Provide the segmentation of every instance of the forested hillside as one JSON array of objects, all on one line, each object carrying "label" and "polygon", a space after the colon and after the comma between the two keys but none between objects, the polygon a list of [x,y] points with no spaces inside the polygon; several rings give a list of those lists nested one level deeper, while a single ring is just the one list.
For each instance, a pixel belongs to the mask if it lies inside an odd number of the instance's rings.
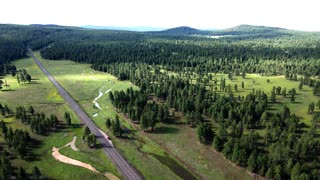
[{"label": "forested hillside", "polygon": [[[186,27],[159,32],[147,33],[123,31],[91,30],[72,27],[48,26],[35,25],[27,26],[0,25],[1,42],[6,46],[0,46],[1,56],[1,62],[5,64],[14,59],[25,56],[26,48],[39,49],[43,58],[55,60],[68,59],[78,62],[90,63],[93,69],[106,72],[116,76],[121,80],[128,80],[140,87],[140,91],[131,89],[110,93],[110,98],[114,107],[121,112],[133,122],[140,124],[142,129],[151,133],[156,127],[157,123],[171,123],[180,118],[192,128],[196,128],[200,143],[212,145],[215,150],[221,153],[232,162],[245,168],[249,171],[269,178],[282,179],[316,179],[320,176],[319,169],[320,141],[319,137],[320,79],[320,33],[312,33],[293,31],[279,28],[244,26],[224,30],[204,33],[199,30]],[[308,104],[307,110],[300,114],[293,111],[300,104]],[[280,78],[285,84],[272,84],[272,77]],[[299,96],[304,93],[313,97],[305,100]],[[182,115],[169,117],[170,111]],[[311,88],[312,92],[304,90],[304,86]],[[260,79],[268,79],[263,82],[255,83]],[[209,36],[222,36],[215,39]],[[296,82],[300,82],[300,86],[295,86]],[[261,88],[255,90],[256,85]],[[300,102],[295,102],[298,97]],[[264,87],[270,87],[267,91]]]}]

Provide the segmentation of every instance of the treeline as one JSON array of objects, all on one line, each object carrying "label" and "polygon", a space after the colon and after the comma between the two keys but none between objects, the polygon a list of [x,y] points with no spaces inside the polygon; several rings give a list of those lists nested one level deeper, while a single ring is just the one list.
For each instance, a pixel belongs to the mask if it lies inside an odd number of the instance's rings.
[{"label": "treeline", "polygon": [[33,49],[38,50],[42,48],[52,42],[48,35],[57,31],[58,30],[47,28],[41,28],[32,26],[12,25],[0,24],[0,37],[1,35],[0,44],[0,65],[4,64],[8,64],[10,61],[24,57],[26,57],[27,49],[28,47]]},{"label": "treeline", "polygon": [[94,64],[93,68],[97,70],[105,71],[105,64],[125,62],[126,63],[134,62],[139,63],[143,63],[159,65],[165,65],[165,69],[177,72],[183,67],[198,68],[205,72],[222,72],[226,73],[240,71],[245,71],[249,73],[265,73],[278,75],[283,74],[287,71],[292,71],[299,74],[305,74],[307,69],[308,74],[317,76],[320,72],[319,62],[320,54],[320,49],[313,48],[311,49],[289,48],[288,50],[275,47],[261,45],[254,48],[250,46],[242,44],[238,44],[216,43],[212,45],[176,44],[172,42],[124,42],[99,44],[75,43],[69,44],[65,42],[64,43],[56,44],[41,51],[41,55],[45,58],[50,59],[70,59],[79,62],[84,62]]},{"label": "treeline", "polygon": [[[32,171],[30,175],[25,171],[22,167],[16,168],[12,165],[8,156],[10,155],[9,152],[5,151],[1,151],[0,154],[0,179],[4,180],[8,179],[25,180],[32,179],[36,180],[40,180],[41,176],[42,176],[40,171],[37,166],[34,166]],[[17,169],[17,172],[15,172],[15,169]]]},{"label": "treeline", "polygon": [[16,167],[13,167],[10,161],[10,157],[16,156],[15,155],[15,154],[19,157],[24,159],[28,157],[30,155],[29,151],[30,147],[30,144],[32,140],[28,132],[23,130],[17,129],[14,130],[10,127],[8,128],[3,120],[2,121],[1,119],[0,124],[1,133],[8,147],[9,152],[3,148],[1,148],[0,153],[0,179],[11,179],[13,178],[18,180],[33,179],[40,179],[41,175],[41,173],[39,169],[35,166],[33,169],[31,176],[21,167],[18,168],[17,172],[15,172]]},{"label": "treeline", "polygon": [[[148,95],[142,91],[137,90],[133,90],[133,88],[127,88],[126,92],[122,91],[115,91],[114,93],[110,92],[109,95],[111,101],[114,106],[115,107],[129,117],[131,121],[141,124],[141,128],[145,130],[150,127],[152,132],[155,126],[157,122],[168,122],[169,116],[169,109],[166,105],[158,104],[154,102],[148,104]],[[116,130],[115,134],[120,134]],[[117,121],[117,116],[116,119]]]},{"label": "treeline", "polygon": [[14,132],[13,130],[10,126],[9,130],[6,126],[5,122],[3,120],[1,121],[0,122],[1,132],[3,133],[4,137],[9,148],[10,149],[14,150],[18,155],[18,156],[22,158],[26,157],[27,153],[28,153],[27,149],[31,139],[29,133],[26,131],[22,131],[24,130],[16,129]]},{"label": "treeline", "polygon": [[313,88],[313,94],[316,95],[320,95],[320,81],[312,78],[309,76],[303,76],[305,77],[301,77],[300,82],[301,85],[308,85],[308,86]]},{"label": "treeline", "polygon": [[4,117],[10,115],[11,111],[7,105],[5,105],[3,106],[0,102],[0,111],[2,116]]},{"label": "treeline", "polygon": [[[307,132],[303,131],[301,122],[298,117],[290,112],[289,108],[284,105],[280,112],[270,113],[267,109],[270,103],[277,103],[276,97],[280,95],[286,97],[289,93],[290,97],[294,101],[296,90],[277,87],[273,87],[269,98],[265,92],[258,90],[254,91],[246,96],[234,96],[233,92],[237,90],[229,85],[225,84],[225,79],[220,79],[220,89],[213,90],[209,83],[204,79],[193,77],[193,73],[189,72],[185,70],[177,76],[169,76],[167,72],[162,70],[157,66],[150,66],[145,64],[125,63],[117,63],[117,66],[113,65],[105,65],[107,71],[119,77],[122,73],[126,74],[129,80],[140,87],[140,91],[135,91],[129,88],[125,91],[110,93],[110,98],[116,108],[128,115],[130,119],[134,119],[139,122],[142,128],[145,127],[144,122],[144,118],[148,119],[148,123],[152,124],[157,116],[156,106],[167,106],[173,108],[178,111],[182,112],[185,122],[191,126],[198,128],[198,136],[200,141],[205,143],[212,144],[215,149],[222,152],[225,156],[233,162],[246,168],[250,171],[266,177],[278,179],[299,178],[315,178],[319,176],[317,169],[319,165],[317,161],[320,142],[316,137],[316,128],[319,121],[319,116],[314,117],[312,125]],[[213,123],[218,125],[212,134],[210,125],[203,120],[210,119]],[[265,135],[261,137],[257,132],[258,129],[265,131]],[[204,77],[211,79],[210,74],[202,73]],[[195,78],[196,82],[192,83],[192,78],[188,78],[188,76]],[[211,91],[206,90],[211,87]],[[157,104],[158,99],[161,103]]]},{"label": "treeline", "polygon": [[[269,178],[282,179],[298,179],[304,177],[311,179],[317,178],[319,175],[317,162],[311,163],[318,158],[318,152],[320,149],[320,141],[316,138],[316,128],[319,121],[319,115],[314,116],[312,126],[309,131],[302,134],[299,119],[296,115],[291,113],[288,107],[284,106],[281,111],[274,114],[265,111],[266,105],[266,95],[261,94],[261,98],[256,94],[249,94],[240,105],[234,106],[231,104],[235,103],[230,98],[222,97],[212,106],[221,107],[220,111],[215,108],[213,112],[218,115],[214,118],[219,124],[214,136],[213,142],[213,146],[217,151],[221,151],[228,159],[237,164],[246,167],[250,171]],[[266,132],[263,139],[253,130],[258,128],[263,127]],[[245,128],[249,132],[245,134]],[[223,110],[226,106],[228,110]]]},{"label": "treeline", "polygon": [[5,40],[1,39],[0,42],[0,71],[1,69],[3,73],[3,67],[1,67],[2,66],[5,64],[7,64],[11,61],[15,59],[21,58],[26,56],[26,51],[25,47],[21,42],[12,40]]},{"label": "treeline", "polygon": [[107,128],[117,137],[121,137],[123,132],[123,129],[121,128],[121,124],[118,116],[116,115],[114,120],[110,119],[112,118],[107,118],[105,123]]},{"label": "treeline", "polygon": [[13,72],[12,71],[12,75],[16,75],[17,80],[17,81],[20,85],[21,82],[23,84],[27,82],[30,83],[32,79],[31,75],[29,74],[28,73],[25,69],[20,69],[16,72],[18,73],[16,74]]}]

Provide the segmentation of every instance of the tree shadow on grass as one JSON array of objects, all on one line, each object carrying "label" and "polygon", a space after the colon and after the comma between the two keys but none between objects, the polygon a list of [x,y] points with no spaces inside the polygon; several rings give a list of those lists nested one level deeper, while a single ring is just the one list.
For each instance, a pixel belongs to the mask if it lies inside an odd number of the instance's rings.
[{"label": "tree shadow on grass", "polygon": [[94,149],[102,149],[108,147],[110,147],[104,144],[99,143],[95,145],[97,146],[94,147]]},{"label": "tree shadow on grass", "polygon": [[43,142],[36,139],[31,139],[30,142],[30,144],[28,148],[28,155],[25,159],[24,157],[25,160],[30,162],[39,161],[41,160],[40,155],[34,153],[34,150],[38,148],[43,145]]},{"label": "tree shadow on grass", "polygon": [[152,156],[158,160],[164,165],[166,166],[174,172],[175,174],[183,179],[190,179],[188,180],[198,179],[197,177],[190,172],[183,166],[180,164],[174,159],[168,155],[166,154],[162,156],[154,153],[147,153]]},{"label": "tree shadow on grass", "polygon": [[32,81],[28,84],[43,84],[36,81]]},{"label": "tree shadow on grass", "polygon": [[150,133],[159,134],[176,134],[180,131],[179,130],[178,128],[168,127],[159,127],[155,129],[154,130],[154,131]]},{"label": "tree shadow on grass", "polygon": [[3,92],[7,92],[8,90],[8,92],[13,91],[17,91],[13,89],[2,89],[1,91]]},{"label": "tree shadow on grass", "polygon": [[185,125],[187,124],[183,121],[175,121],[177,120],[173,121],[170,123],[167,124],[181,125]]},{"label": "tree shadow on grass", "polygon": [[33,149],[35,149],[41,147],[43,144],[43,142],[39,140],[32,138],[30,141],[30,145],[29,146]]},{"label": "tree shadow on grass", "polygon": [[133,141],[137,139],[131,136],[126,135],[122,135],[122,136],[118,138],[128,140],[133,140]]},{"label": "tree shadow on grass", "polygon": [[81,124],[71,124],[71,127],[74,129],[78,129],[83,127],[85,125]]},{"label": "tree shadow on grass", "polygon": [[298,101],[295,101],[290,103],[294,104],[302,104],[302,102]]}]

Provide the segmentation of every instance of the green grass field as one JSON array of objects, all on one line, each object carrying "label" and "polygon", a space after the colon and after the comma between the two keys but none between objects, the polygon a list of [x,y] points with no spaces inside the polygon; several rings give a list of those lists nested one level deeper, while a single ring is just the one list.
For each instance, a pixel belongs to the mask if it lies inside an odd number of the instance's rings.
[{"label": "green grass field", "polygon": [[[225,159],[222,154],[215,152],[212,147],[203,145],[198,142],[196,135],[196,130],[185,125],[178,120],[173,124],[158,124],[155,133],[146,133],[136,130],[132,124],[122,118],[122,125],[131,132],[124,134],[124,138],[117,139],[111,135],[113,142],[125,157],[148,179],[176,179],[180,178],[173,172],[176,166],[181,167],[181,163],[201,178],[208,179],[253,179],[250,175],[243,169],[234,166]],[[36,55],[39,59],[70,94],[83,108],[101,129],[108,132],[105,126],[105,119],[109,117],[114,118],[116,113],[110,103],[107,90],[124,90],[130,87],[138,88],[128,81],[118,81],[116,77],[109,74],[92,70],[89,64],[81,64],[66,60],[56,61],[43,60],[37,52]],[[82,168],[57,162],[51,155],[53,146],[60,147],[71,141],[73,136],[78,136],[77,145],[83,151],[75,152],[68,148],[64,148],[60,152],[65,155],[90,163],[101,172],[109,171],[119,176],[115,168],[101,150],[92,150],[88,148],[80,141],[83,128],[66,129],[61,132],[55,133],[47,137],[33,136],[44,143],[34,151],[42,158],[33,162],[26,162],[18,159],[13,161],[15,165],[25,167],[30,173],[32,166],[37,165],[46,176],[64,179],[76,177],[99,178],[103,178],[103,175],[96,175]],[[1,92],[0,104],[8,104],[10,108],[19,105],[27,106],[32,105],[38,111],[58,114],[60,119],[65,111],[71,112],[73,123],[80,123],[49,81],[29,58],[14,62],[18,68],[25,68],[33,78],[32,84],[18,85],[15,78],[9,76],[3,77],[10,86],[10,91]],[[226,85],[230,84],[233,90],[234,84],[238,84],[238,92],[234,92],[235,96],[244,96],[252,91],[252,88],[266,92],[270,97],[272,86],[286,87],[287,92],[294,87],[297,91],[296,102],[291,104],[289,97],[285,98],[277,94],[277,103],[271,105],[272,109],[279,109],[285,103],[292,112],[299,116],[304,123],[309,125],[312,115],[307,113],[309,103],[318,101],[319,97],[314,97],[310,87],[304,86],[302,90],[298,89],[299,82],[286,80],[283,76],[262,76],[255,74],[247,74],[245,79],[236,75],[231,82],[225,74],[212,75],[219,80],[217,86],[219,90],[219,81],[221,77],[227,78]],[[10,125],[24,129],[29,129],[18,122],[12,122],[14,118],[6,118],[7,122],[11,121]],[[97,101],[103,110],[94,107],[93,100],[99,95],[99,91],[104,93]],[[171,158],[179,159],[180,163],[171,161],[165,158],[169,157],[168,152]],[[242,80],[245,84],[245,89],[240,88]],[[71,173],[62,173],[66,170]],[[316,107],[316,112],[320,111]],[[100,159],[104,159],[103,164]]]},{"label": "green grass field", "polygon": [[[221,77],[226,79],[226,86],[230,85],[232,90],[235,97],[239,96],[245,96],[253,91],[251,90],[254,89],[255,91],[260,90],[264,92],[268,95],[268,98],[270,98],[272,89],[274,86],[277,87],[286,88],[287,95],[285,98],[281,95],[276,95],[277,102],[274,104],[269,104],[272,112],[278,111],[284,104],[290,108],[291,112],[296,114],[306,125],[310,125],[311,123],[312,114],[308,114],[308,105],[313,102],[316,104],[320,98],[319,96],[314,96],[312,92],[312,88],[308,86],[304,85],[300,91],[299,88],[300,81],[294,81],[288,80],[283,76],[264,76],[257,74],[246,74],[245,79],[240,76],[233,76],[231,81],[228,77],[228,74],[224,74],[218,73],[217,74],[211,73],[213,79],[217,79],[217,83],[215,86],[213,80],[209,80],[209,85],[213,85],[213,89],[217,87],[218,94],[224,94],[229,95],[225,92],[220,90]],[[290,95],[287,93],[294,87],[297,93],[295,97],[295,102],[290,102]],[[192,77],[191,82],[195,83],[198,76],[196,73]],[[167,74],[177,76],[178,74],[174,72],[170,72]],[[237,93],[234,89],[234,84],[237,84],[238,89]],[[241,83],[244,82],[244,89],[241,88]],[[315,112],[320,112],[318,108],[315,108]],[[211,88],[207,86],[207,90],[211,90]]]},{"label": "green grass field", "polygon": [[[119,138],[111,137],[115,145],[132,164],[148,179],[175,179],[179,178],[166,166],[173,168],[177,165],[171,165],[165,159],[165,166],[156,159],[157,155],[161,157],[166,157],[168,152],[185,164],[188,168],[193,170],[197,175],[202,174],[200,178],[213,179],[224,179],[237,178],[248,179],[252,178],[243,170],[232,166],[232,164],[225,160],[222,155],[215,152],[209,147],[201,145],[197,142],[195,131],[186,126],[174,125],[160,125],[165,127],[172,126],[172,129],[179,129],[177,133],[170,133],[163,129],[163,133],[148,134],[135,130],[130,123],[122,119],[122,124],[129,130],[135,132],[128,134],[124,134],[125,138]],[[93,100],[99,95],[99,91],[103,86],[102,93],[111,88],[114,90],[124,90],[130,87],[138,88],[128,81],[118,81],[117,78],[106,73],[92,70],[88,64],[80,64],[66,60],[56,61],[43,60],[37,52],[36,54],[39,59],[71,95],[75,99],[79,102],[84,109],[101,129],[107,131],[104,120],[108,117],[114,118],[116,112],[112,109],[112,105],[107,94],[105,94],[97,101],[102,108],[102,111],[93,107]],[[92,116],[97,113],[99,114],[95,117]]]},{"label": "green grass field", "polygon": [[[287,105],[290,108],[291,112],[296,114],[305,124],[310,125],[311,123],[312,114],[308,114],[308,105],[313,102],[316,104],[320,98],[318,96],[314,96],[312,92],[312,88],[308,86],[304,86],[301,90],[298,89],[300,81],[292,81],[288,80],[283,76],[263,76],[256,74],[247,74],[245,80],[240,76],[234,76],[232,80],[228,80],[228,75],[224,74],[213,75],[213,78],[217,78],[218,82],[217,86],[219,90],[220,81],[221,76],[226,79],[226,84],[228,85],[230,84],[232,89],[235,96],[244,96],[252,91],[252,89],[264,91],[268,96],[270,98],[273,86],[277,87],[286,88],[287,94],[286,98],[281,95],[276,96],[277,103],[271,104],[270,109],[273,109],[273,112],[278,111],[283,105]],[[294,87],[297,93],[295,97],[295,102],[290,102],[290,95],[288,95],[288,91]],[[238,88],[238,92],[234,92],[234,85],[237,84]],[[246,87],[243,90],[240,86],[243,81]],[[319,112],[319,108],[315,108],[315,112]],[[266,81],[269,79],[269,83]]]},{"label": "green grass field", "polygon": [[[125,90],[130,87],[137,89],[138,88],[128,81],[118,81],[117,78],[109,74],[92,70],[89,64],[81,64],[66,60],[53,61],[45,60],[40,57],[39,53],[34,53],[48,70],[81,106],[86,112],[102,130],[109,132],[108,131],[105,125],[105,121],[107,117],[115,118],[116,113],[112,107],[107,93],[105,93],[108,89],[117,90]],[[150,179],[178,179],[180,178],[166,166],[164,165],[158,160],[143,149],[138,151],[141,145],[140,132],[127,134],[125,138],[116,139],[111,133],[107,135],[111,135],[113,143],[129,161],[132,164],[142,173],[145,178]],[[143,147],[146,149],[157,149],[161,152],[164,153],[160,146],[158,146],[150,141],[148,143],[144,143]],[[94,107],[93,101],[99,94],[101,87],[104,95],[96,101],[100,104],[102,111]],[[135,131],[133,127],[128,122],[121,120],[123,126],[124,126],[131,131]],[[97,113],[99,114],[95,117],[92,116]]]},{"label": "green grass field", "polygon": [[[71,141],[73,136],[78,136],[77,145],[80,147],[81,153],[76,159],[84,162],[89,159],[91,159],[89,162],[97,169],[101,170],[101,172],[111,172],[118,176],[120,175],[105,154],[101,149],[95,150],[88,150],[87,146],[82,144],[81,138],[84,127],[80,128],[74,128],[62,129],[58,132],[52,133],[48,136],[41,136],[30,133],[32,137],[40,142],[39,146],[31,151],[37,158],[31,161],[27,161],[19,159],[15,159],[12,161],[15,166],[21,166],[26,169],[29,174],[32,170],[33,166],[38,166],[42,174],[46,177],[57,179],[105,179],[104,175],[97,175],[86,169],[62,163],[55,160],[52,156],[52,147],[60,147]],[[10,85],[10,89],[0,92],[0,104],[7,104],[14,111],[16,106],[23,106],[27,107],[32,105],[37,112],[44,112],[47,116],[51,114],[56,114],[61,121],[63,121],[63,115],[67,110],[72,115],[72,124],[79,124],[79,120],[57,92],[55,88],[37,66],[31,58],[25,58],[27,59],[16,60],[14,63],[18,69],[22,68],[26,69],[33,79],[31,84],[18,85],[16,79],[9,75],[1,78]],[[11,117],[7,118],[3,118],[8,125],[14,128],[24,129],[30,131],[29,127],[23,124]],[[1,137],[1,142],[3,142],[3,137]]]}]

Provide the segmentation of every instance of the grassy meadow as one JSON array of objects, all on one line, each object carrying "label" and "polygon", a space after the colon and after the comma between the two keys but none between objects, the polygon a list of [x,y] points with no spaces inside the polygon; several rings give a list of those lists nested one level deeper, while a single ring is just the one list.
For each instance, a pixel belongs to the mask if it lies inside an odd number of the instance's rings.
[{"label": "grassy meadow", "polygon": [[[253,179],[244,169],[235,166],[227,161],[222,154],[215,152],[213,148],[199,143],[196,136],[196,130],[186,125],[179,119],[171,124],[165,124],[159,123],[154,133],[144,133],[135,125],[130,123],[125,117],[120,114],[122,125],[126,130],[122,138],[115,138],[107,129],[105,125],[106,117],[114,118],[117,113],[112,107],[108,95],[108,91],[125,90],[130,87],[137,89],[139,88],[128,81],[118,81],[116,77],[109,74],[97,71],[91,69],[89,64],[81,64],[66,60],[52,61],[42,59],[37,51],[37,57],[59,82],[92,118],[99,127],[110,135],[114,144],[127,159],[148,179],[178,179],[189,173],[186,168],[199,178],[204,179]],[[61,149],[61,153],[68,156],[91,164],[101,172],[109,171],[119,176],[116,169],[101,150],[91,150],[80,140],[83,131],[83,127],[70,129],[65,129],[46,137],[33,135],[42,142],[38,149],[33,150],[35,154],[39,154],[41,158],[30,163],[22,160],[13,160],[14,164],[24,166],[29,173],[32,168],[30,164],[38,166],[43,174],[53,177],[63,178],[74,177],[103,178],[103,175],[96,175],[82,168],[60,163],[53,159],[51,152],[53,146],[60,147],[71,141],[73,136],[79,136],[76,145],[82,150],[76,153],[69,148]],[[18,105],[33,106],[38,111],[57,114],[60,120],[65,111],[71,112],[73,123],[80,123],[77,118],[57,92],[53,86],[37,67],[30,58],[14,62],[18,68],[25,68],[32,76],[33,80],[31,84],[18,85],[15,78],[9,76],[3,77],[10,86],[10,90],[1,92],[0,103],[5,104],[12,108]],[[264,91],[270,97],[273,86],[287,88],[287,94],[290,89],[295,88],[297,92],[295,103],[291,103],[289,96],[277,95],[277,103],[271,105],[270,111],[275,111],[285,104],[290,108],[291,112],[297,114],[306,125],[310,125],[311,115],[307,113],[308,105],[312,102],[317,102],[319,98],[312,95],[312,88],[305,86],[299,91],[299,81],[290,81],[281,76],[263,76],[255,74],[247,74],[245,80],[240,76],[234,76],[230,81],[227,74],[213,74],[213,79],[217,78],[218,82],[213,88],[217,87],[217,93],[226,94],[219,91],[220,77],[226,78],[226,85],[230,85],[235,96],[244,96],[252,91],[252,89]],[[15,121],[13,117],[4,119],[12,126],[27,129],[24,125]],[[103,94],[96,100],[102,110],[94,106],[93,101],[98,97],[99,93]],[[238,92],[233,91],[236,83],[238,87]],[[242,80],[245,85],[244,89],[240,88]],[[213,80],[208,83],[213,85]],[[170,75],[176,75],[172,71]],[[320,111],[316,107],[316,112]],[[68,173],[64,173],[67,168]],[[196,79],[191,81],[195,83]]]},{"label": "grassy meadow", "polygon": [[[221,76],[226,79],[226,86],[230,85],[232,89],[234,96],[244,96],[250,93],[254,89],[255,91],[260,90],[265,92],[270,99],[272,89],[274,86],[276,87],[280,86],[282,89],[286,88],[287,95],[285,98],[281,95],[276,95],[276,103],[269,103],[270,109],[269,107],[270,112],[275,112],[280,110],[283,105],[289,106],[291,112],[296,114],[300,119],[304,123],[308,126],[311,124],[312,114],[308,114],[308,108],[309,104],[313,102],[316,104],[320,98],[319,96],[314,96],[311,87],[304,85],[300,91],[299,88],[300,81],[294,81],[288,80],[283,76],[263,76],[256,74],[247,74],[245,79],[240,76],[233,76],[232,80],[228,79],[228,74],[220,74],[214,75],[213,73],[213,79],[218,79],[218,82],[216,86],[218,89],[218,93],[223,94],[225,92],[219,92],[220,80]],[[293,89],[294,87],[297,93],[295,97],[295,102],[290,102],[290,95],[288,94],[289,90]],[[238,87],[238,92],[235,92],[234,87],[236,83]],[[241,88],[241,83],[244,82],[244,89]],[[318,108],[315,108],[315,112],[320,112]],[[213,84],[212,80],[210,83]]]},{"label": "grassy meadow", "polygon": [[[112,105],[109,99],[108,93],[104,93],[109,89],[116,90],[125,90],[128,88],[132,87],[136,89],[138,88],[128,81],[118,81],[117,78],[109,74],[97,71],[91,69],[89,64],[81,64],[66,60],[53,61],[45,60],[40,57],[39,53],[34,53],[48,70],[81,106],[97,125],[103,130],[108,132],[105,123],[106,117],[114,118],[117,112],[113,110]],[[112,140],[115,145],[130,163],[148,179],[180,179],[177,175],[153,156],[149,154],[140,147],[142,146],[148,149],[157,149],[158,152],[165,153],[159,146],[151,141],[147,143],[142,139],[141,132],[137,132],[133,126],[125,120],[121,119],[121,124],[131,132],[124,135],[126,137],[120,139],[113,137],[111,133],[106,134],[111,135]],[[99,91],[103,92],[103,96],[97,100],[102,109],[95,108],[93,101],[99,95]]]},{"label": "grassy meadow", "polygon": [[[17,167],[22,166],[29,173],[31,173],[33,167],[37,165],[42,174],[46,177],[57,179],[106,179],[102,174],[96,174],[84,168],[62,163],[55,160],[52,155],[52,147],[61,147],[71,141],[73,136],[78,136],[76,144],[80,149],[81,151],[79,156],[72,158],[89,163],[94,167],[102,172],[111,172],[118,176],[120,175],[105,154],[101,149],[95,150],[88,149],[81,139],[84,128],[80,126],[80,127],[60,129],[56,132],[52,133],[48,136],[42,136],[32,133],[29,126],[23,124],[12,116],[7,117],[1,117],[8,125],[14,129],[17,128],[26,130],[30,132],[31,137],[37,141],[36,148],[31,150],[35,158],[27,161],[26,160],[16,159],[12,160],[13,165]],[[31,105],[33,106],[36,112],[43,112],[48,116],[51,114],[56,114],[59,120],[63,122],[63,116],[64,112],[69,112],[71,115],[73,124],[79,124],[80,122],[76,115],[71,110],[62,97],[58,93],[55,88],[34,62],[31,58],[25,58],[13,62],[18,69],[24,68],[32,76],[32,80],[30,84],[19,85],[16,79],[10,75],[0,78],[4,81],[11,87],[0,92],[0,102],[2,105],[7,104],[11,111],[15,111],[15,107],[19,106],[23,106],[27,107]],[[4,142],[3,137],[0,137],[0,141]]]},{"label": "grassy meadow", "polygon": [[[213,151],[210,147],[201,145],[198,143],[195,131],[187,126],[179,124],[159,124],[159,130],[153,134],[144,133],[130,123],[120,114],[122,126],[131,133],[125,133],[123,138],[115,138],[109,133],[112,137],[113,142],[126,158],[148,179],[178,179],[177,175],[173,173],[171,169],[177,173],[182,163],[199,177],[209,179],[235,179],[240,177],[243,179],[251,179],[251,176],[245,173],[245,171],[233,166],[220,154]],[[117,90],[124,90],[131,87],[138,88],[128,81],[118,81],[117,78],[109,74],[97,71],[91,69],[89,64],[81,64],[66,60],[52,61],[42,59],[38,53],[35,54],[44,65],[55,77],[59,82],[84,109],[101,129],[108,131],[105,125],[105,119],[109,117],[113,118],[117,112],[113,109],[107,93],[97,100],[102,110],[93,107],[93,100],[99,95],[99,91],[105,93],[108,89]],[[175,159],[179,159],[179,162],[171,162]],[[171,158],[167,159],[169,152]]]}]

